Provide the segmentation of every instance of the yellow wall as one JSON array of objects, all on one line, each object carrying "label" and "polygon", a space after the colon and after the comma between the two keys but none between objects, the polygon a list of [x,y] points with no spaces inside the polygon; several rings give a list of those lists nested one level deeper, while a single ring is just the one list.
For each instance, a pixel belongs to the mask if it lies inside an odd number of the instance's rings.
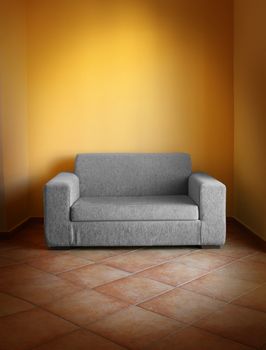
[{"label": "yellow wall", "polygon": [[55,0],[37,1],[33,0],[28,3],[29,152],[30,170],[30,215],[42,215],[42,185],[59,171],[72,169],[74,156],[78,152],[151,152],[184,151],[192,154],[194,170],[203,170],[225,182],[228,187],[229,216],[232,212],[233,156],[233,74],[232,45],[233,37],[232,18],[233,14],[232,1],[189,0],[108,0],[74,0]]},{"label": "yellow wall", "polygon": [[19,0],[1,0],[0,3],[0,212],[0,231],[8,231],[23,220],[28,216],[28,138],[27,109],[27,75],[26,52],[26,19],[25,4]]},{"label": "yellow wall", "polygon": [[[233,215],[266,240],[265,200],[266,100],[266,57],[265,24],[266,2],[262,0],[235,0],[233,32],[233,2],[229,0],[220,1],[204,0],[62,0],[0,0],[0,231],[9,230],[28,216],[42,215],[42,188],[44,183],[59,171],[72,170],[74,157],[77,152],[149,152],[186,151],[192,154],[194,170],[204,170],[225,182],[228,188],[228,215]],[[233,171],[234,175],[234,213],[232,207]],[[233,33],[234,38],[234,75],[233,70]]]},{"label": "yellow wall", "polygon": [[235,57],[234,61],[235,89],[235,151],[234,164],[235,214],[236,218],[247,226],[253,231],[266,240],[266,188],[265,184],[266,176],[266,93],[266,24],[265,20],[266,8],[266,0],[235,0]]}]

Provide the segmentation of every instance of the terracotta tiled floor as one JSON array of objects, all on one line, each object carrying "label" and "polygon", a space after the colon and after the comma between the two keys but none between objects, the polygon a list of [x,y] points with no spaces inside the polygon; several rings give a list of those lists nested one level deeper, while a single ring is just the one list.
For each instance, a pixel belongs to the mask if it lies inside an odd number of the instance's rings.
[{"label": "terracotta tiled floor", "polygon": [[232,223],[228,225],[226,246],[221,249],[202,249],[198,247],[98,249],[48,250],[45,245],[42,225],[37,223],[29,225],[9,240],[0,240],[0,350],[118,350],[126,349],[169,350],[176,349],[231,350],[266,349],[266,254],[256,239],[238,226]]}]

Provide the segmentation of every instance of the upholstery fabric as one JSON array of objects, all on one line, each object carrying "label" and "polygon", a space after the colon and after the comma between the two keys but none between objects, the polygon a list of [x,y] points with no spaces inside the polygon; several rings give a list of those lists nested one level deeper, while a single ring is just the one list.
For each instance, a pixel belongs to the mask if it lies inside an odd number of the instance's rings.
[{"label": "upholstery fabric", "polygon": [[201,244],[200,239],[200,230],[201,224],[200,220],[195,220],[193,221],[133,221],[89,222],[73,222],[73,234],[75,238],[74,246],[153,246],[176,245],[197,245]]},{"label": "upholstery fabric", "polygon": [[44,190],[44,210],[46,242],[49,247],[102,246],[134,246],[173,245],[221,245],[225,243],[226,224],[225,213],[226,189],[223,184],[206,174],[200,173],[191,174],[191,168],[190,157],[186,154],[117,154],[103,155],[78,155],[76,163],[76,174],[68,173],[60,173],[46,184]]},{"label": "upholstery fabric", "polygon": [[225,185],[207,174],[201,173],[194,173],[189,178],[189,195],[199,207],[201,226],[201,245],[223,245],[225,241],[226,229],[226,189]]},{"label": "upholstery fabric", "polygon": [[189,196],[182,195],[175,196],[152,196],[110,197],[81,197],[75,202],[71,208],[71,221],[129,221],[133,220],[137,221],[148,220],[198,220],[199,218],[198,207]]},{"label": "upholstery fabric", "polygon": [[191,173],[191,160],[189,155],[184,153],[146,154],[134,154],[119,153],[115,154],[79,154],[76,159],[75,166],[75,172],[80,181],[80,193],[82,197],[95,196],[135,196],[142,195],[146,196],[157,195],[172,195],[183,194],[187,195],[188,189],[188,178]]},{"label": "upholstery fabric", "polygon": [[44,205],[45,211],[44,215],[46,240],[49,246],[68,246],[72,244],[73,240],[72,226],[70,220],[70,207],[79,197],[79,179],[75,174],[69,173],[60,173],[46,184],[44,190]]}]

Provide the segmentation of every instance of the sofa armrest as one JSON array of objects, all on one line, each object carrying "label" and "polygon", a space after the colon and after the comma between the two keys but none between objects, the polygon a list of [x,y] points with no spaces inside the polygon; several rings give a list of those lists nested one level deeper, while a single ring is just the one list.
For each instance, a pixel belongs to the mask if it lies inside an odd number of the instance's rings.
[{"label": "sofa armrest", "polygon": [[70,219],[70,208],[75,201],[79,198],[79,179],[74,173],[60,173],[46,184],[44,190],[44,211],[45,233],[48,246],[52,247],[59,246],[70,246],[73,242],[72,225]]},{"label": "sofa armrest", "polygon": [[221,245],[225,243],[226,227],[226,189],[225,185],[207,174],[201,173],[193,173],[189,178],[189,195],[199,207],[199,213],[201,222],[201,245]]}]

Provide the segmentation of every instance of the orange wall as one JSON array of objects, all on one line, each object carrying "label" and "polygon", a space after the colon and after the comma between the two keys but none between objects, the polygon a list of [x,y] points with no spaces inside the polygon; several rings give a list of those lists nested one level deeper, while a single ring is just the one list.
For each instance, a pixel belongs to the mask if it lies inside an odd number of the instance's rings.
[{"label": "orange wall", "polygon": [[254,232],[266,240],[266,188],[265,184],[266,174],[266,97],[265,93],[266,89],[266,24],[265,20],[266,8],[266,4],[265,0],[235,0],[235,55],[234,59],[235,101],[235,151],[234,164],[235,214],[236,218],[247,226]]},{"label": "orange wall", "polygon": [[26,11],[24,2],[20,0],[0,0],[0,231],[7,231],[13,228],[28,216],[28,181],[29,177],[28,126],[27,103],[27,72],[26,49]]},{"label": "orange wall", "polygon": [[233,156],[233,96],[232,1],[191,0],[131,0],[92,0],[76,1],[56,0],[37,1],[28,1],[28,73],[30,192],[30,215],[42,215],[42,185],[59,171],[72,169],[74,156],[78,152],[151,152],[184,151],[192,154],[194,170],[203,170],[225,182],[228,187],[228,215],[232,214]]}]

